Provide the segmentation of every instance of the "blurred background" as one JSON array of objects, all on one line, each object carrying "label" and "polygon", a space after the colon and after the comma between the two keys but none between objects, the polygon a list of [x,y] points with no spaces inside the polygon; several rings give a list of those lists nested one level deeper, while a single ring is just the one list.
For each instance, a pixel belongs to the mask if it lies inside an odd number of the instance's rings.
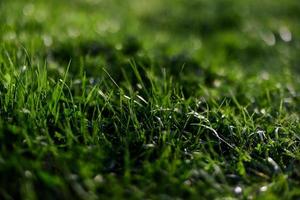
[{"label": "blurred background", "polygon": [[105,66],[118,69],[127,59],[132,57],[136,60],[150,60],[160,66],[168,68],[175,74],[179,71],[183,64],[194,73],[195,65],[201,65],[201,68],[216,68],[220,73],[228,68],[235,69],[241,69],[245,72],[251,73],[263,70],[269,73],[279,73],[285,68],[291,68],[295,71],[299,71],[300,53],[300,43],[299,39],[300,31],[300,3],[296,0],[216,0],[212,1],[204,0],[193,0],[189,1],[177,0],[67,0],[42,0],[32,1],[10,0],[1,0],[0,5],[0,39],[9,49],[11,44],[19,47],[16,56],[24,56],[24,47],[36,62],[43,63],[46,59],[50,68],[62,73],[65,67],[72,58],[72,69],[76,75],[76,69],[82,62],[90,75],[100,73],[99,68]]}]

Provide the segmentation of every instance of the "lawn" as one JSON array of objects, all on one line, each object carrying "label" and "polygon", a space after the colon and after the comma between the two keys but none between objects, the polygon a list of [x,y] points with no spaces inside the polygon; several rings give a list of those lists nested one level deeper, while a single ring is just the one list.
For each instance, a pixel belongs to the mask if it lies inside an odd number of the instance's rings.
[{"label": "lawn", "polygon": [[55,199],[164,199],[300,199],[300,22],[300,3],[296,0],[189,0],[28,0],[0,0],[0,199],[50,200]]}]

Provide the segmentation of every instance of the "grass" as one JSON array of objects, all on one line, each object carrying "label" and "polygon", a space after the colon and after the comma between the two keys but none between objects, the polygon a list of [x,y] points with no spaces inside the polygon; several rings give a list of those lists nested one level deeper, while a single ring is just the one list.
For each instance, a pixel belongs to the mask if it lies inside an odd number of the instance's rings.
[{"label": "grass", "polygon": [[222,199],[300,199],[300,190],[299,79],[300,26],[298,22],[300,7],[295,0],[261,0],[223,0],[213,1],[197,0],[186,2],[180,0],[152,1],[146,2],[134,0],[121,1],[69,0],[33,1],[5,0],[0,3],[0,199]]}]

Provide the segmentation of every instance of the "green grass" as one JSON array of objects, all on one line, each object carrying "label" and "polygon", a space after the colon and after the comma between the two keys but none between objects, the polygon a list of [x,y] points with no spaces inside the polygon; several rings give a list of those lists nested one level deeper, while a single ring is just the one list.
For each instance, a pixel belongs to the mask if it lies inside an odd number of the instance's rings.
[{"label": "green grass", "polygon": [[300,193],[300,95],[299,75],[300,53],[300,4],[295,0],[219,0],[215,1],[197,0],[188,1],[178,0],[152,1],[128,0],[88,0],[60,0],[36,1],[4,0],[0,2],[0,199],[205,199],[300,199]]}]

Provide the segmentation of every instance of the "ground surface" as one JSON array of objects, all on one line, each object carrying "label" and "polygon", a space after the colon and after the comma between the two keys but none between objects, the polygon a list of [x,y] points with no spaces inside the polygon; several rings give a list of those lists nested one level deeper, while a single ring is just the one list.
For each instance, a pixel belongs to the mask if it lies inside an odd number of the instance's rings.
[{"label": "ground surface", "polygon": [[218,0],[214,1],[198,0],[187,1],[179,0],[109,0],[68,0],[29,1],[1,0],[0,5],[0,199],[185,199],[300,199],[300,127],[299,123],[300,105],[299,65],[300,61],[300,3],[296,0]]}]

